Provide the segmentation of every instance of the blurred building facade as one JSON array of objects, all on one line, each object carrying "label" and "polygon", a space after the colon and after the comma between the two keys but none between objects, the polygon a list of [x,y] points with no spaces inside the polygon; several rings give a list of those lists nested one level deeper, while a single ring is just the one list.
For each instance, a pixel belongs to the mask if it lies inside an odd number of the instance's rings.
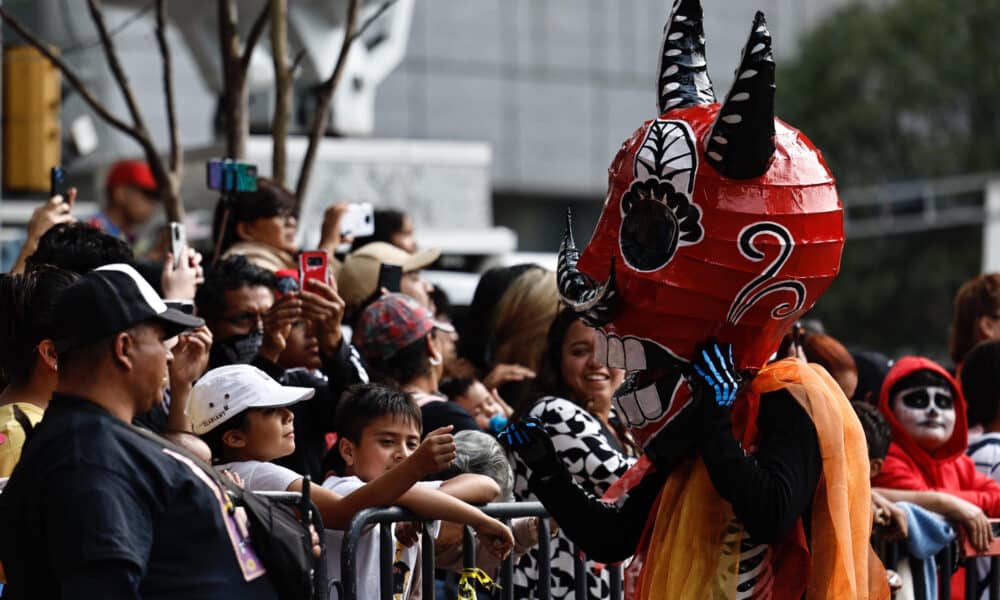
[{"label": "blurred building facade", "polygon": [[[374,121],[366,125],[374,138],[485,142],[491,150],[492,220],[517,232],[521,250],[554,251],[566,205],[575,208],[581,242],[596,221],[605,191],[607,166],[623,140],[645,120],[655,117],[654,79],[661,32],[671,4],[668,0],[415,0],[400,0],[378,18],[391,20],[394,11],[409,10],[410,25],[401,62],[379,84],[374,94]],[[778,55],[778,93],[791,93],[781,88],[781,60],[795,53],[798,38],[823,17],[850,0],[703,0],[710,71],[719,97],[727,91],[755,10],[766,12]],[[106,66],[84,3],[67,0],[6,1],[3,5],[20,16],[45,39],[59,43],[68,61],[117,114],[128,114]],[[187,149],[219,147],[214,125],[217,97],[213,85],[205,80],[205,52],[218,52],[209,44],[198,48],[176,30],[198,18],[215,19],[215,6],[173,1],[174,28],[170,31],[181,134]],[[163,144],[166,138],[159,57],[153,34],[151,3],[138,0],[114,0],[107,7],[107,20],[153,137]],[[96,171],[120,156],[139,154],[136,144],[94,118],[100,143],[98,151],[79,159],[74,170]],[[90,112],[77,95],[64,87],[63,120],[65,132],[73,120]],[[197,204],[206,200],[200,168],[188,168],[183,192]],[[240,1],[241,25],[250,22],[261,1]],[[252,103],[268,105],[266,86],[252,95]],[[290,10],[311,6],[311,0],[290,0]],[[370,0],[363,5],[370,16],[384,3]],[[342,86],[345,94],[359,84],[347,76]],[[271,61],[254,60],[266,69]],[[258,106],[253,115],[269,114]],[[259,46],[269,52],[265,38]]]}]

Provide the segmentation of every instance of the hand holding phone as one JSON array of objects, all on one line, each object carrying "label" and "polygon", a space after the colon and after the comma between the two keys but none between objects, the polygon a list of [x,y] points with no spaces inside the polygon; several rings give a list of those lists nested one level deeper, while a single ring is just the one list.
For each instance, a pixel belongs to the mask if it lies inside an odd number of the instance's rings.
[{"label": "hand holding phone", "polygon": [[340,231],[341,237],[350,237],[354,238],[370,236],[374,234],[375,229],[374,218],[374,210],[371,203],[353,203],[349,204],[340,221]]},{"label": "hand holding phone", "polygon": [[306,289],[307,285],[306,280],[311,279],[318,280],[325,284],[328,283],[328,254],[324,251],[302,251],[299,257],[299,281],[302,289]]},{"label": "hand holding phone", "polygon": [[173,257],[174,265],[175,269],[179,267],[186,254],[187,245],[186,236],[186,230],[184,224],[177,222],[172,222],[169,224],[170,246],[170,251]]}]

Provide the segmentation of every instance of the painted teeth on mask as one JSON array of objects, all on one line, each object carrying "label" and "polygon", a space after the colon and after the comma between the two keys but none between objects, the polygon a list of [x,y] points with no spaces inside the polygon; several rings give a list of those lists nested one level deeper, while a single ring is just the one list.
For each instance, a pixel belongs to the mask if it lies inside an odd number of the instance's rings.
[{"label": "painted teeth on mask", "polygon": [[607,340],[608,349],[607,366],[613,368],[626,369],[625,352],[624,345],[621,339],[613,336],[610,336]]},{"label": "painted teeth on mask", "polygon": [[608,348],[607,334],[599,328],[595,330],[595,344],[594,348],[595,356],[595,360],[599,363],[607,366]]},{"label": "painted teeth on mask", "polygon": [[634,338],[626,338],[624,341],[625,365],[627,370],[632,371],[646,370],[647,366],[645,351],[641,341]]}]

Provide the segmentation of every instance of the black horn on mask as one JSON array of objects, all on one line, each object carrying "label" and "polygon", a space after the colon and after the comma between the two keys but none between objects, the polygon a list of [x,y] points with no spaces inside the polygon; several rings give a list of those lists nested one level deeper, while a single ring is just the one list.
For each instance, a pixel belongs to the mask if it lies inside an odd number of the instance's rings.
[{"label": "black horn on mask", "polygon": [[706,159],[724,176],[736,179],[751,179],[763,175],[770,165],[775,150],[774,139],[774,79],[775,67],[770,36],[763,13],[757,11],[749,38],[743,50],[740,64],[735,74],[735,80],[721,108],[706,142]]},{"label": "black horn on mask", "polygon": [[660,115],[675,108],[681,108],[699,104],[710,104],[716,101],[711,80],[708,74],[705,53],[705,41],[702,9],[699,0],[675,0],[670,19],[665,26],[659,61],[658,96],[658,106]]},{"label": "black horn on mask", "polygon": [[567,209],[566,228],[559,250],[557,273],[557,285],[559,294],[563,302],[576,311],[589,326],[596,327],[609,323],[615,318],[617,306],[617,293],[615,287],[615,261],[612,255],[608,276],[604,284],[600,283],[578,270],[577,265],[580,253],[575,244],[572,231],[571,213]]}]

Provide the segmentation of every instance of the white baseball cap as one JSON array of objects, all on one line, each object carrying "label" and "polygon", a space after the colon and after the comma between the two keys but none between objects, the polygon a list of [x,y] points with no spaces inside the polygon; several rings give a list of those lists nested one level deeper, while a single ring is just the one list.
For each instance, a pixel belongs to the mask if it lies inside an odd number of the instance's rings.
[{"label": "white baseball cap", "polygon": [[186,413],[191,417],[195,433],[199,435],[209,432],[221,424],[249,408],[278,407],[287,406],[313,397],[316,391],[312,388],[284,386],[256,367],[244,364],[225,366],[210,370],[201,377],[192,389]]}]

